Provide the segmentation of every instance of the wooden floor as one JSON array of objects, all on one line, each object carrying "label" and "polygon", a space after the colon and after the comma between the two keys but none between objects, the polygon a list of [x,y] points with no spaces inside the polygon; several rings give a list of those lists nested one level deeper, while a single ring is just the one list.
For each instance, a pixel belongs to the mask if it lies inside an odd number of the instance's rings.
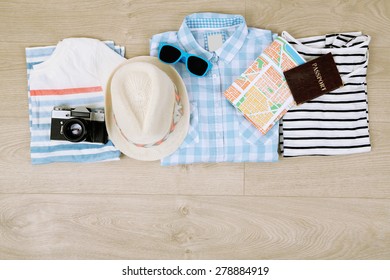
[{"label": "wooden floor", "polygon": [[[178,1],[98,0],[94,1],[64,0],[3,0],[0,4],[0,259],[390,259],[390,15],[390,0],[343,1],[273,0],[222,1],[216,0]],[[126,46],[127,57],[148,54],[148,40],[153,34],[170,30],[177,30],[186,14],[206,11],[240,14],[245,16],[248,26],[270,29],[276,32],[286,30],[298,37],[345,31],[361,31],[372,36],[368,80],[370,131],[373,149],[371,153],[345,156],[281,159],[278,163],[254,164],[207,164],[163,168],[156,162],[140,162],[125,157],[121,161],[95,164],[73,164],[69,163],[32,166],[30,162],[27,93],[24,48],[31,46],[53,45],[63,38],[81,36],[112,40]]]}]

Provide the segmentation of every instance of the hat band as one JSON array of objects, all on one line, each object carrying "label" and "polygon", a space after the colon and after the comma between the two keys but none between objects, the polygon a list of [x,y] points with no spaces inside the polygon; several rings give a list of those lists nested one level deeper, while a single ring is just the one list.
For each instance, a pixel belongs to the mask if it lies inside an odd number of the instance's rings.
[{"label": "hat band", "polygon": [[178,93],[176,86],[175,87],[175,101],[173,113],[172,118],[172,120],[169,131],[167,133],[162,139],[153,143],[147,144],[142,144],[136,143],[128,139],[125,135],[120,128],[118,124],[114,112],[113,115],[116,126],[119,130],[122,136],[123,137],[130,143],[138,147],[143,148],[149,148],[155,146],[161,145],[163,143],[168,139],[175,129],[177,124],[181,118],[183,114],[183,109],[180,96]]}]

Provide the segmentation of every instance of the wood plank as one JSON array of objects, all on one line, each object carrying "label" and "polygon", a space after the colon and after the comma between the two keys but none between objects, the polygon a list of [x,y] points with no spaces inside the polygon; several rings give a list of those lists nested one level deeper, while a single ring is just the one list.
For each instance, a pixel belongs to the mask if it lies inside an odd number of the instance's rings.
[{"label": "wood plank", "polygon": [[41,0],[35,1],[17,0],[0,3],[0,9],[2,13],[2,23],[0,31],[6,31],[10,35],[0,40],[10,42],[28,42],[39,45],[56,42],[63,38],[75,36],[86,36],[100,39],[111,38],[122,44],[147,44],[150,37],[154,34],[167,31],[178,30],[185,16],[195,12],[207,12],[211,11],[223,13],[236,13],[244,15],[246,6],[239,2],[233,1],[209,0],[200,0],[196,2],[196,7],[183,0],[177,1],[152,0],[147,2],[132,0],[106,1],[108,0],[86,1],[69,0],[65,3],[59,0],[49,1]]},{"label": "wood plank", "polygon": [[345,156],[311,157],[283,158],[277,163],[272,163],[259,165],[248,163],[245,164],[245,194],[250,195],[273,196],[293,196],[316,197],[358,197],[381,198],[390,198],[390,153],[389,149],[390,123],[374,122],[370,122],[370,133],[372,148],[371,153],[365,153]]},{"label": "wood plank", "polygon": [[388,259],[390,255],[390,211],[388,199],[341,199],[229,197],[161,196],[88,195],[0,195],[0,228],[2,237],[0,241],[0,259],[185,259]]},{"label": "wood plank", "polygon": [[59,0],[50,1],[50,2],[42,0],[35,1],[15,0],[15,1],[0,2],[0,9],[2,12],[2,19],[1,32],[6,31],[9,35],[0,39],[4,42],[28,42],[32,45],[49,45],[67,37],[81,37],[86,36],[101,39],[109,37],[116,40],[125,38],[128,28],[130,22],[127,16],[128,1],[109,1],[102,0],[92,1],[78,1],[70,0],[65,3]]},{"label": "wood plank", "polygon": [[335,32],[360,31],[372,36],[374,46],[388,47],[390,43],[389,29],[386,27],[390,26],[390,1],[384,0],[341,1],[337,0],[322,1],[302,0],[279,1],[267,0],[260,1],[254,0],[246,0],[246,18],[248,25],[271,30],[280,33],[285,30],[297,38],[301,37],[312,36]]},{"label": "wood plank", "polygon": [[201,0],[194,3],[190,3],[184,0],[178,1],[153,0],[148,2],[146,6],[143,1],[132,1],[131,6],[128,10],[128,16],[132,19],[133,27],[131,32],[132,36],[131,40],[127,40],[126,43],[130,44],[134,42],[140,43],[143,42],[149,42],[150,37],[155,34],[168,31],[177,31],[181,25],[185,17],[190,14],[195,13],[210,12],[245,15],[245,5],[239,1],[207,0]]}]

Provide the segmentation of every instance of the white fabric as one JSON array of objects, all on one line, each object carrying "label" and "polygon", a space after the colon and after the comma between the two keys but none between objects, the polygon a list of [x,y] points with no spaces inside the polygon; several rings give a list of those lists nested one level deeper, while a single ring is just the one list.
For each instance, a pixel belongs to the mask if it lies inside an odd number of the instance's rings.
[{"label": "white fabric", "polygon": [[112,43],[105,43],[95,39],[83,38],[68,38],[58,43],[56,47],[34,48],[26,48],[26,56],[28,71],[31,137],[31,158],[33,164],[38,164],[62,161],[83,162],[91,162],[113,160],[119,160],[120,152],[112,145],[111,141],[105,144],[84,142],[74,143],[66,141],[50,141],[51,119],[51,112],[54,106],[74,107],[83,106],[91,108],[104,108],[104,91],[109,75],[117,65],[123,62],[124,48],[118,48]]}]

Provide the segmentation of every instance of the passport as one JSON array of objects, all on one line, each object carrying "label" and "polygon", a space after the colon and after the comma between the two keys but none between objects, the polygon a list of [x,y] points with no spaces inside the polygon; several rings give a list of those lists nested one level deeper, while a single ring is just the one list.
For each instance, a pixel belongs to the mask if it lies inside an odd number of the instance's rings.
[{"label": "passport", "polygon": [[339,73],[332,54],[328,53],[310,61],[284,72],[284,75],[289,88],[297,105],[304,103],[343,86],[343,82]]}]

